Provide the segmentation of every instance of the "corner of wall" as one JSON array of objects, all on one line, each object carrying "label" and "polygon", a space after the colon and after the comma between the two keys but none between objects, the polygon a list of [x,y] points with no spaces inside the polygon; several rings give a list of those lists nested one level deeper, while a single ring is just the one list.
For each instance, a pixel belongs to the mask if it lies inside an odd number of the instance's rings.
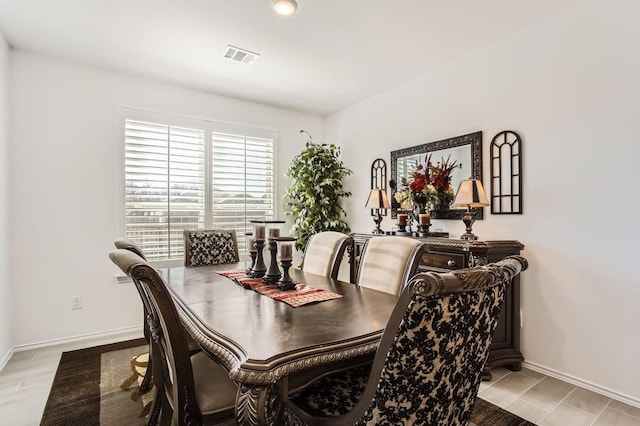
[{"label": "corner of wall", "polygon": [[[12,311],[9,263],[10,232],[8,207],[9,203],[9,185],[0,185],[0,234],[6,237],[0,239],[0,358],[5,354],[10,357],[12,344]],[[8,156],[9,134],[8,128],[9,120],[9,52],[9,46],[0,29],[0,181],[5,182],[10,181]]]}]

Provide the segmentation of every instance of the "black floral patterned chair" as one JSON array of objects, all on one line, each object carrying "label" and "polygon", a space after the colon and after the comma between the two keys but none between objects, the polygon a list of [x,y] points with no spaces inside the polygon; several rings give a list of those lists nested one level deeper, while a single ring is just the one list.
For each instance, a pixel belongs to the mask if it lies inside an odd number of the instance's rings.
[{"label": "black floral patterned chair", "polygon": [[197,266],[221,264],[235,263],[239,261],[238,247],[236,234],[235,230],[184,230],[185,259],[185,266]]},{"label": "black floral patterned chair", "polygon": [[284,423],[290,425],[463,425],[469,424],[492,337],[503,303],[506,287],[512,279],[528,266],[526,259],[519,256],[511,256],[493,264],[443,273],[421,273],[412,278],[401,294],[384,332],[371,369],[365,366],[318,380],[309,387],[291,396],[285,404]]}]

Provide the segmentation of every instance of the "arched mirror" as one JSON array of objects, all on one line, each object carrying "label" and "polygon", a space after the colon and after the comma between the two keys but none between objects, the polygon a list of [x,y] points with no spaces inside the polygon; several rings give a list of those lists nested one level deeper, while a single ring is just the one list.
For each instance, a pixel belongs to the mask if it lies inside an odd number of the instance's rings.
[{"label": "arched mirror", "polygon": [[[431,153],[432,162],[440,161],[448,158],[452,161],[456,161],[462,168],[457,168],[451,176],[451,186],[456,192],[461,181],[470,177],[482,180],[482,131],[402,149],[391,152],[391,178],[393,182],[391,186],[391,217],[395,218],[400,206],[394,196],[403,178],[408,178],[415,169],[416,163],[424,160],[427,153]],[[447,210],[439,210],[432,212],[432,217],[436,219],[462,219],[466,209],[451,208]],[[483,208],[477,208],[476,213],[476,220],[483,219]]]}]

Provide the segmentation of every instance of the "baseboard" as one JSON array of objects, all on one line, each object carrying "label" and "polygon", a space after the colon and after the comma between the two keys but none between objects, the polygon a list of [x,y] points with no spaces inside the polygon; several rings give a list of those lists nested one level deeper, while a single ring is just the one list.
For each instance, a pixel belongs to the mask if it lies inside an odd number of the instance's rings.
[{"label": "baseboard", "polygon": [[0,362],[0,371],[2,371],[15,351],[14,352],[14,348],[12,346]]},{"label": "baseboard", "polygon": [[629,405],[640,408],[640,399],[594,384],[570,375],[528,361],[524,361],[522,366],[530,369],[558,379],[581,387],[594,392],[608,397]]},{"label": "baseboard", "polygon": [[2,371],[13,354],[17,352],[48,347],[62,344],[75,343],[92,340],[102,339],[107,343],[116,342],[131,337],[132,334],[139,334],[139,338],[143,336],[143,331],[141,326],[134,326],[125,328],[112,330],[69,337],[44,341],[16,346],[12,347],[4,357],[0,363],[0,371]]}]

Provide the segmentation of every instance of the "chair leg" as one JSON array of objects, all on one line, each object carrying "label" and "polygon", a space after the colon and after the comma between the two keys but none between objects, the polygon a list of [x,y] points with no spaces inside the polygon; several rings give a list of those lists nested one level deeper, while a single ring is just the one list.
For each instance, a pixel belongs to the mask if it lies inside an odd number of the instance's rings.
[{"label": "chair leg", "polygon": [[152,387],[152,362],[151,345],[149,345],[149,352],[146,371],[142,381],[139,386],[141,394],[149,391]]},{"label": "chair leg", "polygon": [[[151,344],[149,344],[149,353],[147,367],[145,374],[141,383],[139,387],[141,393],[145,393],[149,391],[151,387],[152,377],[152,363]],[[144,311],[143,330],[145,339],[149,343],[151,338],[148,324],[146,319],[147,317],[147,311],[145,307]]]},{"label": "chair leg", "polygon": [[160,423],[159,421],[160,426],[170,426],[172,425],[173,415],[174,414],[172,409],[170,405],[166,399],[164,399],[162,405],[161,413],[160,418]]},{"label": "chair leg", "polygon": [[158,425],[158,423],[161,412],[162,407],[161,398],[157,389],[156,388],[156,393],[152,401],[151,405],[146,422],[147,426],[154,426]]}]

